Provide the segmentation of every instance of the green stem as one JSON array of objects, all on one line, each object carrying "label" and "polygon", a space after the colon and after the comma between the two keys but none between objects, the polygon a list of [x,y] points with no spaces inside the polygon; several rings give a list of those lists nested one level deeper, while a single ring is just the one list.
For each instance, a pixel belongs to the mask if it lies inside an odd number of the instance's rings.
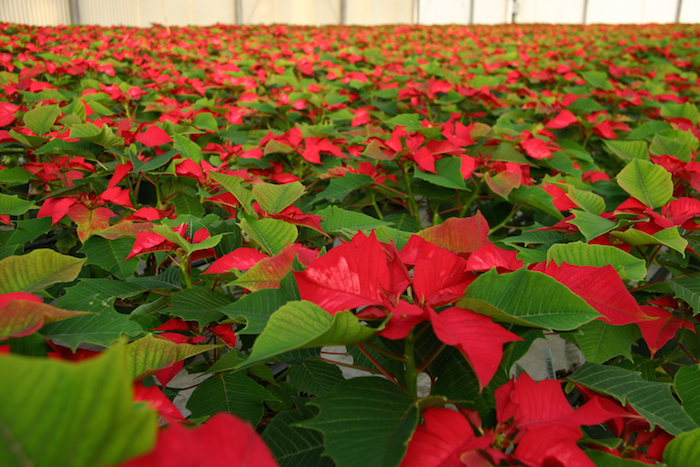
[{"label": "green stem", "polygon": [[405,357],[397,355],[380,348],[373,344],[369,343],[366,344],[366,345],[379,353],[388,357],[396,360],[403,361],[405,360]]},{"label": "green stem", "polygon": [[407,169],[405,168],[403,164],[399,163],[400,166],[403,172],[403,176],[408,196],[408,201],[410,214],[415,217],[420,225],[421,220],[419,214],[419,210],[415,200],[410,179],[410,176]]},{"label": "green stem", "polygon": [[500,222],[495,226],[489,230],[488,235],[490,235],[494,233],[504,226],[511,219],[513,215],[519,209],[519,205],[520,204],[516,203],[511,210],[511,212]]},{"label": "green stem", "polygon": [[411,330],[405,341],[405,345],[404,356],[406,359],[404,363],[406,385],[406,389],[409,394],[414,397],[417,397],[417,376],[418,374],[416,370],[415,357],[414,353],[415,341],[413,334],[413,330]]},{"label": "green stem", "polygon": [[371,193],[371,198],[372,204],[377,214],[379,219],[382,220],[384,217],[376,201],[376,192],[372,190]]},{"label": "green stem", "polygon": [[321,357],[319,357],[318,360],[323,362],[340,366],[368,372],[375,374],[381,374],[378,370],[370,368],[339,362]]},{"label": "green stem", "polygon": [[357,343],[357,346],[362,353],[368,358],[377,369],[383,375],[392,382],[400,386],[400,385],[394,376],[392,375],[378,363],[371,354],[361,345]]},{"label": "green stem", "polygon": [[183,280],[187,289],[193,289],[193,284],[190,276],[189,269],[189,256],[182,258],[179,265],[182,273]]},{"label": "green stem", "polygon": [[470,209],[471,206],[478,196],[483,182],[483,176],[475,185],[474,189],[470,194],[468,198],[466,199],[461,211],[460,212],[460,217],[464,217]]}]

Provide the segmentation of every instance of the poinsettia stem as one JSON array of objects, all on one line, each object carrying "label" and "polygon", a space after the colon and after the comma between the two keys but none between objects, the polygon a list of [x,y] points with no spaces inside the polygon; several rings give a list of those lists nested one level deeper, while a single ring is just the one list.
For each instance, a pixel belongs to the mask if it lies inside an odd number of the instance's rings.
[{"label": "poinsettia stem", "polygon": [[514,214],[518,211],[520,207],[518,203],[517,203],[513,205],[513,207],[508,215],[500,222],[497,225],[490,229],[488,234],[490,235],[494,233],[506,225],[508,221],[512,218],[513,214]]},{"label": "poinsettia stem", "polygon": [[362,345],[358,344],[357,346],[362,353],[369,359],[379,372],[392,382],[397,384],[397,385],[401,386],[393,375],[392,375],[385,369],[382,366]]},{"label": "poinsettia stem", "polygon": [[463,205],[460,213],[460,217],[465,217],[468,212],[469,212],[472,205],[478,196],[481,189],[481,186],[483,181],[483,177],[478,179],[480,180],[475,183],[473,190],[465,201],[464,205]]},{"label": "poinsettia stem", "polygon": [[412,329],[405,340],[404,356],[406,359],[404,363],[406,387],[407,392],[412,396],[417,397],[417,378],[418,372],[416,371],[415,356],[414,350],[415,346],[414,330]]},{"label": "poinsettia stem", "polygon": [[409,212],[420,224],[421,220],[420,219],[418,206],[416,202],[411,183],[410,176],[407,169],[404,165],[400,163],[400,166],[403,172],[403,176],[408,196],[409,208]]},{"label": "poinsettia stem", "polygon": [[427,368],[444,349],[446,346],[446,344],[442,344],[421,366],[416,370],[416,373],[419,374]]},{"label": "poinsettia stem", "polygon": [[377,214],[379,219],[382,220],[384,217],[376,201],[376,193],[375,191],[371,191],[371,198],[372,204]]},{"label": "poinsettia stem", "polygon": [[187,289],[193,289],[193,284],[190,276],[189,269],[189,256],[185,256],[180,258],[179,264],[182,274],[183,280]]},{"label": "poinsettia stem", "polygon": [[339,362],[321,357],[317,360],[332,364],[345,367],[368,372],[375,374],[381,374],[381,372],[375,369],[361,366],[355,365]]},{"label": "poinsettia stem", "polygon": [[374,350],[390,358],[395,359],[401,361],[405,361],[405,357],[400,355],[397,355],[380,348],[373,344],[369,343],[365,344],[370,347]]}]

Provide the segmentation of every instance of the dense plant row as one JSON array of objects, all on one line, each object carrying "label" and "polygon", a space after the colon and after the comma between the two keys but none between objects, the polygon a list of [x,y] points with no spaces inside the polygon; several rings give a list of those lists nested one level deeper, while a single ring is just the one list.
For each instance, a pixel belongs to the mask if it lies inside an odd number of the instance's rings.
[{"label": "dense plant row", "polygon": [[[365,27],[217,26],[208,28],[34,27],[0,23],[0,271],[0,368],[0,465],[197,465],[201,462],[256,466],[492,466],[496,465],[629,466],[660,463],[680,467],[698,456],[700,433],[698,312],[700,308],[700,223],[699,110],[700,30],[694,26],[409,26]],[[559,381],[508,376],[534,340],[555,333],[579,347],[588,363]],[[181,371],[197,375],[186,418],[171,402],[181,390],[167,385]],[[381,376],[345,379],[324,346],[345,345],[353,367]],[[418,391],[418,378],[429,379],[429,392]]]}]

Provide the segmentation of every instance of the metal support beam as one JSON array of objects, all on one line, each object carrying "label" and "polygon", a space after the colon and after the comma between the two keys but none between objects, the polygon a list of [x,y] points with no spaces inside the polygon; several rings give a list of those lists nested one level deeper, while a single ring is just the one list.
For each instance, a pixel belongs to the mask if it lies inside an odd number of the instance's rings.
[{"label": "metal support beam", "polygon": [[470,3],[469,24],[475,24],[474,22],[474,18],[475,6],[476,0],[470,0]]},{"label": "metal support beam", "polygon": [[416,24],[420,24],[420,0],[413,0],[413,23]]},{"label": "metal support beam", "polygon": [[588,0],[584,0],[582,24],[585,25],[587,24],[588,16]]},{"label": "metal support beam", "polygon": [[239,25],[243,24],[243,11],[242,0],[234,0],[234,2],[235,24]]},{"label": "metal support beam", "polygon": [[676,15],[675,21],[676,23],[680,23],[682,8],[683,0],[678,0]]},{"label": "metal support beam", "polygon": [[347,23],[347,0],[340,0],[340,24],[342,25],[346,25]]},{"label": "metal support beam", "polygon": [[80,20],[79,7],[78,0],[69,0],[68,4],[71,24],[76,25],[80,25]]}]

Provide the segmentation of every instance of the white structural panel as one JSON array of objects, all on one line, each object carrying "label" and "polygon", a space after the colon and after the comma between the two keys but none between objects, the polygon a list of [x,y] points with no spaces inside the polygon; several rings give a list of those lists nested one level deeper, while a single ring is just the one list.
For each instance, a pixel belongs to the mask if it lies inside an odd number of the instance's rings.
[{"label": "white structural panel", "polygon": [[421,0],[419,3],[418,18],[418,23],[427,25],[454,24],[470,24],[472,19],[471,16],[471,8],[473,0]]},{"label": "white structural panel", "polygon": [[53,26],[70,23],[70,13],[68,4],[68,0],[0,0],[0,22],[8,22],[33,25]]},{"label": "white structural panel", "polygon": [[[340,24],[341,7],[340,0],[242,0],[242,24],[268,24],[279,23],[294,24],[319,25]],[[233,4],[233,0],[227,3]]]},{"label": "white structural panel", "polygon": [[680,22],[687,23],[700,23],[700,0],[682,0],[680,15]]},{"label": "white structural panel", "polygon": [[[582,24],[585,20],[587,24],[604,23],[610,24],[631,23],[700,23],[700,0],[345,0],[345,24],[368,25],[393,24],[498,24],[514,22],[519,23],[563,23]],[[343,1],[339,0],[18,0],[0,0],[0,21],[37,25],[52,26],[71,23],[70,3],[77,4],[80,24],[115,25],[147,27],[154,23],[184,26],[188,25],[281,23],[316,25],[341,24]],[[236,17],[236,4],[241,6],[240,22]]]},{"label": "white structural panel", "polygon": [[587,24],[591,24],[602,23],[606,24],[629,23],[641,24],[642,23],[671,23],[675,22],[678,9],[678,0],[588,0]]},{"label": "white structural panel", "polygon": [[414,0],[347,0],[347,24],[354,25],[407,24],[411,24],[415,21]]},{"label": "white structural panel", "polygon": [[586,0],[518,0],[516,3],[516,13],[515,17],[517,23],[540,23],[563,24],[580,24],[583,22]]},{"label": "white structural panel", "polygon": [[474,16],[472,22],[475,24],[495,24],[510,23],[512,19],[512,0],[474,0],[473,12]]}]

